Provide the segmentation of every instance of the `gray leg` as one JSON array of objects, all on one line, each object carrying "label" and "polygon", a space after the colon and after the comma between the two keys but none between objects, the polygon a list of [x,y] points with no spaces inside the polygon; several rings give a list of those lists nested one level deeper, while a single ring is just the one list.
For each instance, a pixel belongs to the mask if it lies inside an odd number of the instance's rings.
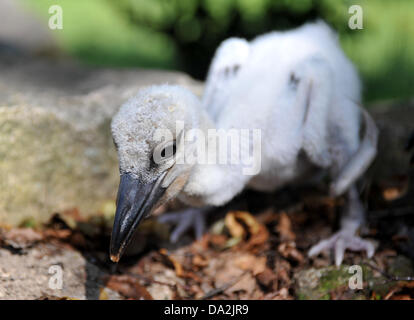
[{"label": "gray leg", "polygon": [[[332,182],[331,189],[331,195],[336,196],[340,195],[348,189],[367,169],[373,160],[377,152],[378,130],[373,120],[366,110],[360,108],[361,113],[364,126],[365,126],[364,135],[358,149],[352,157],[346,158],[344,153],[338,155],[343,158],[341,159],[337,159],[337,164],[339,167],[336,173],[336,179]],[[342,159],[347,159],[346,162]]]},{"label": "gray leg", "polygon": [[166,213],[162,215],[157,220],[162,223],[174,224],[176,226],[171,234],[170,239],[173,243],[177,242],[183,234],[193,228],[197,239],[201,238],[204,233],[206,229],[206,217],[208,210],[207,208],[189,208],[181,211],[174,212],[170,213]]},{"label": "gray leg", "polygon": [[362,239],[355,234],[364,222],[364,209],[355,185],[355,181],[363,174],[372,161],[376,153],[377,134],[377,129],[371,118],[365,110],[361,109],[365,126],[365,133],[358,149],[351,157],[350,152],[345,141],[341,140],[340,136],[333,143],[333,165],[331,169],[331,175],[335,177],[331,185],[331,195],[338,196],[347,191],[347,204],[341,219],[341,229],[328,239],[323,240],[311,248],[308,255],[313,256],[318,254],[322,251],[329,249],[333,249],[335,253],[335,262],[338,267],[341,264],[343,259],[345,250],[348,249],[355,251],[366,251],[368,258],[373,256],[375,249],[372,243]]},{"label": "gray leg", "polygon": [[353,251],[366,251],[368,258],[373,256],[375,249],[373,244],[366,240],[361,239],[356,233],[361,225],[364,223],[364,210],[355,186],[352,186],[347,195],[347,205],[341,219],[341,229],[329,238],[321,241],[310,249],[308,255],[313,256],[318,254],[323,251],[331,249],[334,250],[335,256],[335,263],[338,267],[342,262],[345,250],[349,249]]}]

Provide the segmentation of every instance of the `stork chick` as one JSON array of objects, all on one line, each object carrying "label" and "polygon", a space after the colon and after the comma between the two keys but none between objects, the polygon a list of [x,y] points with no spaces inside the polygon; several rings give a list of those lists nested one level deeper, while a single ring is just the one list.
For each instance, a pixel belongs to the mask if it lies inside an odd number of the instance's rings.
[{"label": "stork chick", "polygon": [[[203,226],[201,219],[206,208],[223,205],[228,202],[245,188],[270,191],[308,179],[309,175],[325,172],[331,177],[330,191],[333,196],[347,195],[347,204],[341,223],[341,230],[312,248],[308,254],[315,255],[323,250],[334,249],[336,265],[341,264],[345,249],[364,251],[371,257],[375,249],[372,244],[355,235],[364,221],[364,211],[355,184],[376,155],[377,130],[373,121],[366,111],[359,107],[360,95],[360,84],[357,72],[341,50],[335,33],[323,22],[317,22],[286,32],[274,32],[259,37],[250,42],[237,38],[228,39],[219,46],[210,68],[202,101],[182,87],[165,85],[151,87],[143,90],[123,105],[112,121],[112,133],[118,153],[121,178],[118,194],[117,207],[110,248],[112,261],[118,261],[140,221],[155,207],[176,196],[193,206],[181,215],[166,216],[165,221],[183,219],[172,236],[176,238],[190,225],[195,225],[199,234]],[[194,153],[196,140],[186,139],[186,132],[197,129],[205,133],[214,129],[261,129],[260,154],[253,157],[253,163],[260,163],[260,171],[252,175],[245,174],[247,155],[242,155],[239,164],[177,162],[178,158]],[[250,136],[241,137],[240,146],[248,150],[256,144]],[[215,152],[225,158],[234,155],[225,148],[218,148]],[[172,132],[160,141],[158,133],[160,129]],[[181,121],[184,125],[177,131],[177,121]]]}]

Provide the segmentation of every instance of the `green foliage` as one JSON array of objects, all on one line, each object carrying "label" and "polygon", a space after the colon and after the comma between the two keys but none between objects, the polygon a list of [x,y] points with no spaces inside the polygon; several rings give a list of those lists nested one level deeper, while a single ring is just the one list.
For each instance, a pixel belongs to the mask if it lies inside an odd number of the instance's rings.
[{"label": "green foliage", "polygon": [[[48,9],[51,5],[58,4],[63,8],[63,29],[55,31],[64,49],[69,53],[88,63],[100,65],[123,66],[136,66],[166,68],[177,67],[177,46],[172,38],[153,27],[135,24],[133,18],[119,8],[123,1],[91,0],[24,0],[46,18],[49,18]],[[143,19],[151,19],[148,21],[162,21],[163,13],[159,13],[155,7],[144,7],[146,14]],[[141,1],[145,3],[152,3],[152,1]]]},{"label": "green foliage", "polygon": [[358,0],[364,11],[364,30],[350,30],[348,26],[349,13],[348,8],[356,2],[348,0],[116,0],[22,0],[48,19],[48,7],[53,4],[61,4],[64,14],[64,29],[56,32],[66,51],[86,62],[94,64],[117,66],[133,66],[181,69],[198,78],[204,78],[207,69],[215,49],[221,41],[231,36],[241,36],[250,39],[259,34],[272,30],[282,30],[295,27],[305,22],[319,17],[324,19],[338,31],[343,48],[360,70],[365,86],[365,97],[367,101],[413,96],[414,77],[414,2],[410,0],[383,1],[379,0]]}]

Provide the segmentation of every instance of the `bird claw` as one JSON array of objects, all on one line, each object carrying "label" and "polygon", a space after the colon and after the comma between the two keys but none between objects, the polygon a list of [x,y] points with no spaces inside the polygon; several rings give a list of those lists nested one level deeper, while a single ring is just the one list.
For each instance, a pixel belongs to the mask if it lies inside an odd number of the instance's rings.
[{"label": "bird claw", "polygon": [[369,241],[363,239],[351,232],[347,230],[341,230],[333,235],[329,238],[321,241],[315,245],[309,250],[308,256],[311,257],[317,255],[321,252],[329,249],[333,249],[335,254],[335,262],[336,266],[340,266],[343,260],[345,250],[349,249],[353,251],[366,251],[368,259],[373,256],[375,249],[374,245]]},{"label": "bird claw", "polygon": [[201,238],[205,231],[206,227],[206,218],[204,212],[198,209],[191,208],[185,210],[176,212],[163,214],[158,219],[159,223],[164,223],[176,225],[173,231],[170,236],[170,242],[176,243],[180,239],[183,234],[193,228],[195,235],[196,239]]}]

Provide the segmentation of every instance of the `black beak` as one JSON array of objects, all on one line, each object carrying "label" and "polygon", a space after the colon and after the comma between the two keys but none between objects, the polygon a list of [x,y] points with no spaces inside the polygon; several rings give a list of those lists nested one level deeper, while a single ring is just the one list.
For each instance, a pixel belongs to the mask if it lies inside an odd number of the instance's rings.
[{"label": "black beak", "polygon": [[152,182],[146,183],[142,183],[141,181],[129,174],[122,174],[120,180],[117,199],[117,205],[114,223],[112,231],[110,247],[110,257],[113,262],[118,262],[123,253],[130,241],[135,231],[141,220],[147,216],[164,193],[166,189],[161,187],[161,182],[164,175]]}]

